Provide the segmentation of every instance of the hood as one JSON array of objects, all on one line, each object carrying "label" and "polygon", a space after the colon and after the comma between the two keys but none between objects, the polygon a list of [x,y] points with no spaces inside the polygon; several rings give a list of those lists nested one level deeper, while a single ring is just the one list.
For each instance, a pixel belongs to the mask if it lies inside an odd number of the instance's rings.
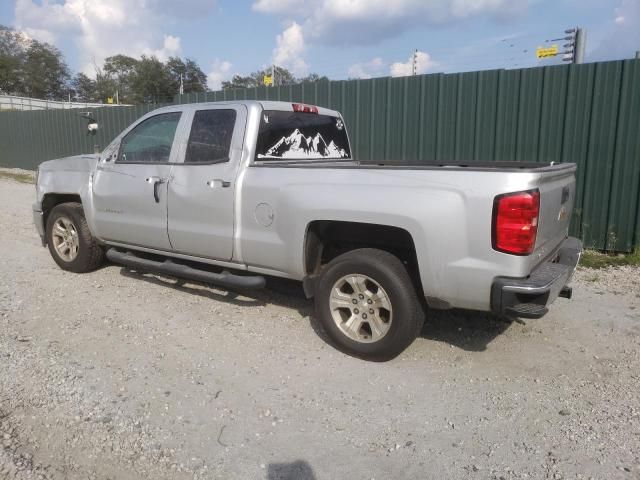
[{"label": "hood", "polygon": [[100,157],[100,154],[88,154],[84,155],[80,155],[61,158],[59,159],[51,160],[41,163],[39,167],[40,171],[58,171],[81,172],[89,172],[94,168]]}]

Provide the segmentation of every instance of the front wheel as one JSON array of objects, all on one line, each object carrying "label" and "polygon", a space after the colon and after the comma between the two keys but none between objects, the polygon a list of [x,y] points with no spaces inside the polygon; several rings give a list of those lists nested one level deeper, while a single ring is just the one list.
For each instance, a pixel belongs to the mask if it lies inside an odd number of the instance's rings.
[{"label": "front wheel", "polygon": [[68,203],[58,204],[48,215],[46,227],[47,241],[50,253],[54,260],[62,269],[78,273],[83,273],[93,271],[103,263],[104,251],[92,236],[86,221],[82,206],[78,203]]},{"label": "front wheel", "polygon": [[330,262],[321,276],[315,296],[316,314],[328,335],[338,348],[347,353],[367,360],[384,361],[395,357],[410,345],[418,335],[424,322],[424,315],[416,294],[416,290],[404,265],[397,257],[385,251],[374,249],[358,249],[341,255]]}]

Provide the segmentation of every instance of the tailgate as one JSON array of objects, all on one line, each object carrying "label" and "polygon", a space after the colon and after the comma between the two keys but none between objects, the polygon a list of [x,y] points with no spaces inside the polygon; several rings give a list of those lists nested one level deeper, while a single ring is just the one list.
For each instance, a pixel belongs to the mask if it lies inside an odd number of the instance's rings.
[{"label": "tailgate", "polygon": [[576,167],[569,168],[564,164],[555,169],[546,169],[539,178],[538,183],[540,194],[540,211],[535,251],[531,257],[535,266],[545,260],[556,251],[562,242],[567,236],[574,203],[576,184],[575,175]]}]

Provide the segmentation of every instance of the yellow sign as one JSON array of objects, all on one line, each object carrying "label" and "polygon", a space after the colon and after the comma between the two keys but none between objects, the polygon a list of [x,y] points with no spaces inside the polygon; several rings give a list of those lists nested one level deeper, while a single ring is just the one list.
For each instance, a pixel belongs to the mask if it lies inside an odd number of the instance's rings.
[{"label": "yellow sign", "polygon": [[271,75],[264,75],[263,78],[263,84],[266,86],[273,86],[274,82],[273,81],[273,76]]},{"label": "yellow sign", "polygon": [[107,104],[113,104],[114,102],[113,97],[108,97],[107,100]]},{"label": "yellow sign", "polygon": [[553,45],[550,47],[545,48],[543,47],[538,47],[536,50],[536,57],[539,58],[543,58],[557,56],[558,54],[558,47],[557,45]]}]

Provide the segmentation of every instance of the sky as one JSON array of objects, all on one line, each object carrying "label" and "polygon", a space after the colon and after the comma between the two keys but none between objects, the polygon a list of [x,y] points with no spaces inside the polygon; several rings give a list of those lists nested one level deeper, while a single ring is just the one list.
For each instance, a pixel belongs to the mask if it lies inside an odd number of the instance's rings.
[{"label": "sky", "polygon": [[501,68],[517,68],[562,63],[559,58],[540,60],[535,59],[536,46],[564,45],[564,41],[545,42],[565,36],[564,29],[579,26],[587,31],[587,61],[631,58],[640,47],[640,0],[0,0],[0,23],[24,32],[30,37],[53,44],[62,51],[71,69],[93,75],[106,57],[116,54],[133,56],[154,55],[163,60],[173,55],[195,59],[207,74],[210,88],[219,89],[222,81],[276,64],[288,68],[297,76],[315,73],[337,79],[411,75],[415,50],[418,73],[452,72]]}]

